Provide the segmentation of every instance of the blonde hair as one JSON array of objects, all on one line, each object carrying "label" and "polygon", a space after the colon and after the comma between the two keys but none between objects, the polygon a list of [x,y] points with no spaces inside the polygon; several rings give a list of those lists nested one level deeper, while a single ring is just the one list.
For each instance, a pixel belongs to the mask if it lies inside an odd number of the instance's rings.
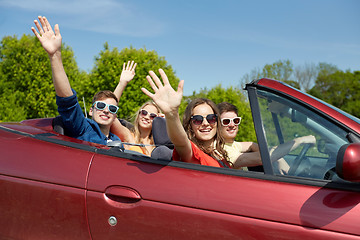
[{"label": "blonde hair", "polygon": [[[152,101],[147,101],[139,108],[135,115],[134,120],[134,126],[132,130],[133,134],[134,134],[135,142],[136,143],[144,144],[144,143],[141,139],[141,134],[139,124],[140,114],[140,110],[149,105],[156,107],[156,108],[159,114],[161,112],[160,108]],[[152,131],[151,129],[149,137],[150,139],[150,144],[154,144],[153,138],[152,135]],[[147,154],[147,149],[143,147],[142,146],[143,152],[144,150]]]}]

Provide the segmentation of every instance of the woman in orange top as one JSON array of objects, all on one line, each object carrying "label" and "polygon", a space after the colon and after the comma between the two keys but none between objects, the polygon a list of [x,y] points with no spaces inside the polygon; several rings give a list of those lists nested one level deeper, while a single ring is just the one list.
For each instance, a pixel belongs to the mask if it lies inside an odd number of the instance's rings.
[{"label": "woman in orange top", "polygon": [[155,94],[142,87],[142,91],[156,103],[162,111],[165,116],[168,134],[170,139],[174,145],[175,149],[173,155],[173,159],[198,164],[219,167],[229,167],[227,155],[223,148],[224,142],[219,129],[219,113],[215,104],[210,99],[195,99],[186,107],[182,126],[178,112],[182,97],[184,80],[180,81],[177,92],[172,88],[164,71],[160,68],[159,72],[163,81],[163,84],[153,71],[148,72],[151,75],[146,77]]},{"label": "woman in orange top", "polygon": [[135,116],[134,127],[132,130],[132,134],[134,138],[134,143],[139,144],[143,144],[143,147],[133,146],[128,149],[138,151],[140,147],[142,153],[146,155],[150,156],[152,151],[154,148],[154,143],[152,135],[152,123],[154,118],[160,115],[160,110],[158,106],[152,101],[148,101],[141,106],[139,112],[138,110]]}]

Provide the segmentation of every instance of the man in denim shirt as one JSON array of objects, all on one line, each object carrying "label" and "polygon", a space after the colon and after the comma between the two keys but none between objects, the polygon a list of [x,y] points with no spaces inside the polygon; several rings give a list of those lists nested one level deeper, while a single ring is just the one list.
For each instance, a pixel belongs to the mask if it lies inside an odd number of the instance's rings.
[{"label": "man in denim shirt", "polygon": [[66,132],[69,136],[83,140],[101,144],[105,144],[109,141],[114,140],[120,140],[118,137],[110,132],[110,128],[117,116],[116,114],[118,109],[118,98],[110,91],[101,91],[94,96],[93,102],[89,114],[93,119],[88,119],[84,117],[77,99],[76,93],[71,87],[67,76],[63,67],[61,55],[61,45],[62,39],[60,33],[59,26],[56,24],[53,31],[48,20],[44,17],[38,16],[39,22],[36,19],[34,22],[39,32],[32,27],[32,30],[42,45],[44,49],[48,54],[52,68],[53,82],[55,88],[58,110],[64,123]]},{"label": "man in denim shirt", "polygon": [[[120,140],[118,137],[109,131],[111,125],[116,118],[116,113],[111,113],[109,109],[117,109],[117,99],[111,91],[100,91],[94,96],[92,106],[89,111],[89,115],[92,116],[92,119],[85,118],[77,100],[76,92],[73,89],[73,95],[68,97],[62,97],[56,96],[56,101],[58,106],[58,110],[62,118],[66,131],[66,135],[82,140],[106,145],[105,144],[109,141],[116,140]],[[99,110],[96,105],[105,106],[104,110]],[[105,104],[111,104],[108,106]]]}]

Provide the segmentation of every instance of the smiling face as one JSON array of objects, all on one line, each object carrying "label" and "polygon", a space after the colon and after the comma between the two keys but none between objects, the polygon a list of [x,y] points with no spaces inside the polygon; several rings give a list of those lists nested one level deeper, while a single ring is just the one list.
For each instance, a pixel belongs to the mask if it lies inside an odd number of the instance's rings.
[{"label": "smiling face", "polygon": [[[238,132],[238,125],[235,125],[233,121],[231,121],[229,125],[225,126],[222,126],[221,124],[221,128],[220,130],[224,139],[226,143],[232,143],[234,140]],[[236,113],[231,111],[232,112],[223,112],[220,116],[221,119],[225,118],[229,118],[231,119],[237,117],[237,115]]]},{"label": "smiling face", "polygon": [[[92,116],[92,119],[99,124],[100,128],[104,127],[106,128],[110,128],[111,125],[115,119],[116,119],[117,115],[109,112],[108,106],[106,106],[103,110],[99,110],[94,106],[92,107],[91,107],[89,111],[89,115]],[[117,106],[117,103],[115,99],[111,98],[107,98],[103,99],[99,99],[98,101],[100,101],[110,105],[114,105]]]},{"label": "smiling face", "polygon": [[201,124],[199,125],[194,124],[191,120],[191,127],[194,134],[197,139],[202,141],[205,143],[211,144],[215,139],[214,137],[215,137],[217,129],[217,125],[216,121],[214,124],[209,124],[207,120],[206,121],[206,116],[210,114],[214,114],[213,110],[208,104],[204,103],[197,106],[193,109],[192,113],[193,117],[195,115],[200,115],[204,118]]},{"label": "smiling face", "polygon": [[140,113],[139,114],[138,119],[139,117],[139,122],[138,122],[140,130],[141,129],[151,129],[152,127],[152,123],[153,119],[150,118],[150,113],[154,113],[157,115],[159,115],[158,109],[153,105],[151,105],[149,104],[142,108],[142,109],[147,111],[149,113],[146,115],[144,115]]}]

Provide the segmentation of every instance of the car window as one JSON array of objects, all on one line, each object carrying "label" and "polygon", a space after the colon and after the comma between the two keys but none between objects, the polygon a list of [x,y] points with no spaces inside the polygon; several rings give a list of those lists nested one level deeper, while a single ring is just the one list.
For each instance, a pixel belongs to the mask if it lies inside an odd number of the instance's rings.
[{"label": "car window", "polygon": [[[316,144],[302,144],[297,148],[289,152],[283,157],[290,167],[288,175],[310,178],[323,179],[330,179],[334,180],[337,177],[334,171],[337,153],[341,146],[348,143],[347,137],[347,132],[326,118],[318,114],[305,106],[278,95],[263,91],[257,90],[261,117],[266,139],[266,143],[269,150],[275,148],[281,144],[289,142],[293,143],[295,138],[312,135],[316,138]],[[272,167],[274,172],[279,174],[277,165],[278,161],[272,161]]]}]

